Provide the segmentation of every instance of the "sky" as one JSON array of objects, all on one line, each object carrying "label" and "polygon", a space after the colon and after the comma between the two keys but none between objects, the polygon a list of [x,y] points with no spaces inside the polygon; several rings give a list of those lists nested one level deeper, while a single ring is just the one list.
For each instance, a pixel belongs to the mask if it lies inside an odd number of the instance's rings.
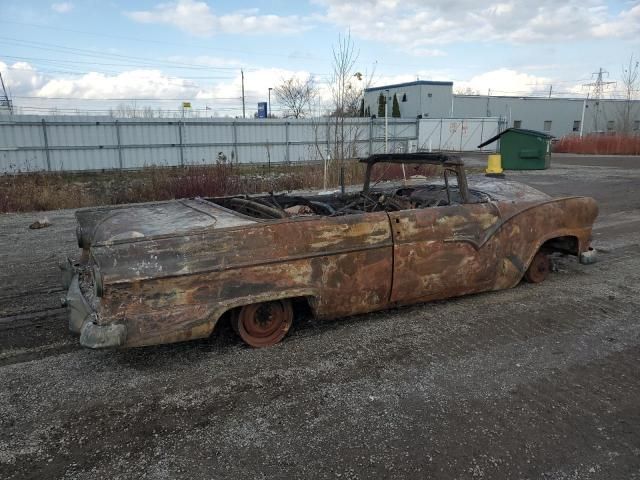
[{"label": "sky", "polygon": [[[373,86],[417,80],[453,80],[455,91],[497,95],[551,95],[579,97],[587,95],[594,71],[605,69],[605,80],[618,83],[608,85],[605,96],[620,96],[622,70],[632,56],[640,60],[640,1],[558,0],[309,0],[234,1],[164,0],[135,1],[92,0],[54,1],[2,0],[0,7],[0,70],[19,113],[105,113],[113,109],[149,107],[179,113],[183,100],[192,102],[191,115],[220,116],[241,116],[241,69],[244,73],[247,116],[253,116],[259,101],[268,101],[269,90],[291,77],[312,78],[321,89],[320,108],[328,106],[333,46],[349,34],[358,55],[354,69],[363,74],[359,82]],[[273,114],[282,110],[275,99],[271,97]]]}]

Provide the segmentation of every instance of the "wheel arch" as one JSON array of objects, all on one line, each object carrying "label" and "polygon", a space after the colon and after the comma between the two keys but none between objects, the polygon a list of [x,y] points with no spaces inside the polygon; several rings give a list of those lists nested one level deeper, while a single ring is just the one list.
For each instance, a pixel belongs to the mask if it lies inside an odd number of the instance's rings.
[{"label": "wheel arch", "polygon": [[539,251],[543,251],[547,253],[561,253],[579,256],[581,251],[583,240],[574,232],[561,231],[563,232],[554,232],[540,239],[530,251],[527,259],[524,263],[524,268],[522,274],[522,278],[530,266],[535,256]]},{"label": "wheel arch", "polygon": [[234,311],[247,305],[278,300],[291,300],[293,305],[294,313],[301,311],[305,311],[316,317],[317,304],[319,296],[318,292],[307,290],[291,290],[267,294],[263,294],[254,296],[240,297],[224,303],[216,305],[210,316],[210,320],[209,324],[210,328],[209,332],[207,336],[211,335],[222,318],[226,317]]},{"label": "wheel arch", "polygon": [[580,253],[580,239],[576,234],[566,234],[568,235],[553,236],[542,243],[538,249],[538,250],[543,250],[550,253],[555,253],[555,252],[568,254],[578,256]]}]

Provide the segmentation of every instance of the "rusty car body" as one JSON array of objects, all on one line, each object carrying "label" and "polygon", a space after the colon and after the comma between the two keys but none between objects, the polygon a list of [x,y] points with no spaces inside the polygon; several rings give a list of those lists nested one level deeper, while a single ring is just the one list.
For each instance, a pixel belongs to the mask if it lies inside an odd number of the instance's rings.
[{"label": "rusty car body", "polygon": [[[79,333],[81,345],[93,348],[144,346],[208,337],[225,314],[245,342],[256,347],[271,345],[282,339],[293,322],[295,306],[303,304],[318,318],[329,319],[421,302],[514,287],[524,278],[533,282],[543,281],[550,269],[549,254],[553,252],[575,255],[585,262],[590,259],[591,228],[598,212],[595,200],[587,197],[554,198],[525,185],[505,179],[466,177],[461,158],[441,153],[374,155],[362,160],[367,166],[363,189],[346,193],[278,194],[192,199],[79,210],[77,236],[82,253],[79,260],[65,262],[64,273],[71,331]],[[435,164],[443,167],[443,180],[429,183],[424,179],[405,184],[374,184],[373,167],[378,164]]]}]

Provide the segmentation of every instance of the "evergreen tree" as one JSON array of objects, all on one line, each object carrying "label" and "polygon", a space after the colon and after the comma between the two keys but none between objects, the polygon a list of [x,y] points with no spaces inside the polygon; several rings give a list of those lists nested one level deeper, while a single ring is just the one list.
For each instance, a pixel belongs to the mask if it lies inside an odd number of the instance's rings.
[{"label": "evergreen tree", "polygon": [[365,116],[367,117],[371,117],[370,108],[368,105],[365,110]]},{"label": "evergreen tree", "polygon": [[378,117],[383,118],[385,115],[385,107],[386,99],[383,93],[381,92],[378,99]]},{"label": "evergreen tree", "polygon": [[395,118],[400,118],[401,116],[400,108],[396,94],[394,93],[393,99],[392,112],[392,117]]},{"label": "evergreen tree", "polygon": [[364,98],[361,99],[361,100],[359,112],[359,117],[364,117],[365,115]]}]

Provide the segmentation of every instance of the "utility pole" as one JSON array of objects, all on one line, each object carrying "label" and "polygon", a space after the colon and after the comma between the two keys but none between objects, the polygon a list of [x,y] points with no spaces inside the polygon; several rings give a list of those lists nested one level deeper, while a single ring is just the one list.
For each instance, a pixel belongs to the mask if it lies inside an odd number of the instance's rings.
[{"label": "utility pole", "polygon": [[606,82],[602,80],[604,75],[608,76],[610,73],[600,68],[598,72],[591,74],[596,76],[596,81],[583,85],[590,88],[594,86],[593,93],[593,97],[595,101],[594,126],[594,130],[599,132],[598,125],[598,120],[600,108],[600,100],[602,97],[604,89],[608,86],[616,83],[617,82],[610,81]]},{"label": "utility pole", "polygon": [[486,106],[486,116],[489,117],[491,116],[490,109],[490,101],[491,89],[489,88],[488,90]]},{"label": "utility pole", "polygon": [[273,90],[273,87],[268,87],[268,118],[271,118],[271,103],[270,99],[271,95],[271,90]]},{"label": "utility pole", "polygon": [[0,74],[0,87],[2,90],[0,93],[0,107],[6,107],[9,111],[10,114],[13,114],[13,108],[12,103],[8,95],[2,76],[1,72]]},{"label": "utility pole", "polygon": [[242,95],[242,105],[243,119],[245,119],[245,99],[244,80],[244,74],[242,68],[241,70],[241,75]]},{"label": "utility pole", "polygon": [[550,85],[548,98],[551,98],[552,92],[552,85]]}]

